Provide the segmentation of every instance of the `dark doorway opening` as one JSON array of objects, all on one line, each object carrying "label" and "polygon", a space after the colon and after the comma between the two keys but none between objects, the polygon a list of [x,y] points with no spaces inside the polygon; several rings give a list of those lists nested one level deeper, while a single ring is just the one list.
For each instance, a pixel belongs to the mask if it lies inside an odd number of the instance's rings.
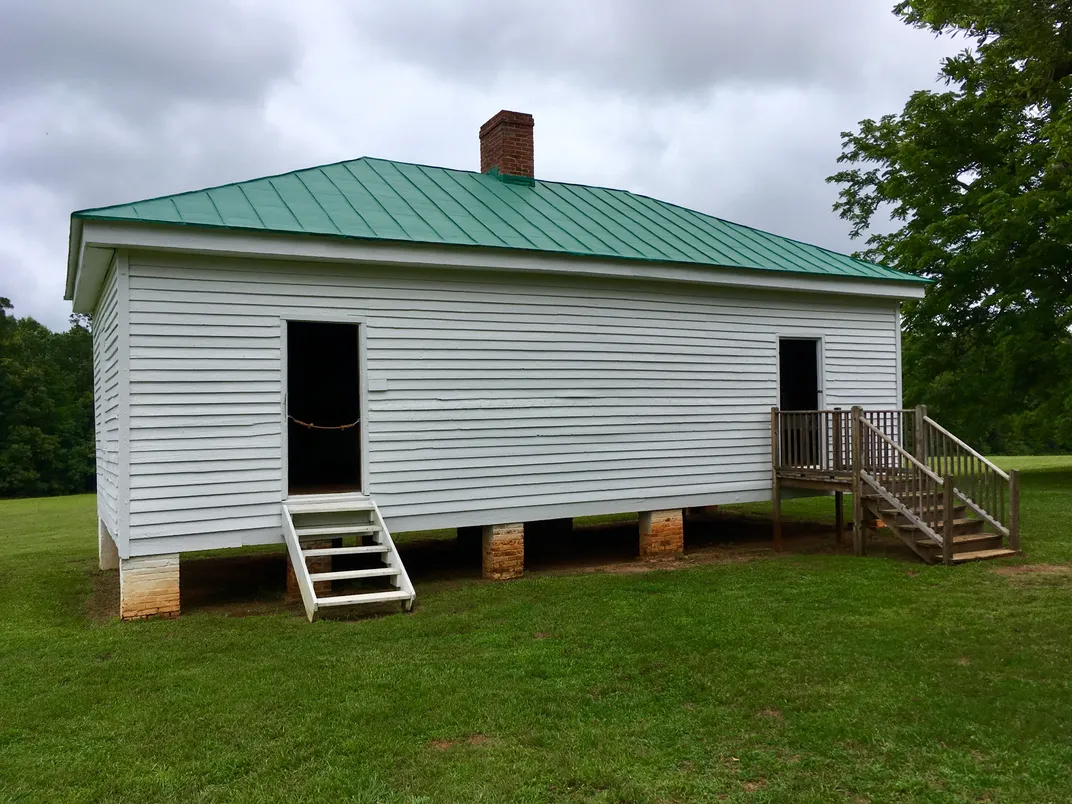
[{"label": "dark doorway opening", "polygon": [[782,338],[780,342],[779,356],[780,408],[786,411],[807,411],[820,409],[819,366],[819,341],[815,339],[798,339]]},{"label": "dark doorway opening", "polygon": [[[779,377],[780,393],[779,406],[782,411],[816,411],[820,409],[819,358],[819,341],[815,339],[800,339],[784,338],[779,340]],[[794,461],[805,466],[819,464],[821,447],[820,418],[818,414],[782,417],[782,454],[795,456]]]},{"label": "dark doorway opening", "polygon": [[362,486],[361,455],[359,325],[353,324],[287,321],[288,494],[359,492]]}]

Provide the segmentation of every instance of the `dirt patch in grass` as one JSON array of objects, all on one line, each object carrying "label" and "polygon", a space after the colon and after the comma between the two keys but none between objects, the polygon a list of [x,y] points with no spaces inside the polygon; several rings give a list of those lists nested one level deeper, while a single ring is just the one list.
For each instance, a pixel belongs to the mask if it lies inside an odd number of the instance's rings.
[{"label": "dirt patch in grass", "polygon": [[489,738],[485,735],[480,733],[475,733],[463,738],[449,740],[443,739],[430,741],[427,745],[431,748],[438,751],[446,751],[460,745],[477,746],[481,746],[489,742]]},{"label": "dirt patch in grass", "polygon": [[85,603],[85,616],[93,622],[102,622],[119,615],[119,571],[101,571],[95,568],[91,571],[92,591]]},{"label": "dirt patch in grass", "polygon": [[994,567],[991,571],[998,575],[1007,576],[1036,575],[1063,576],[1072,575],[1072,566],[1059,564],[1029,564],[1027,565],[1010,565]]}]

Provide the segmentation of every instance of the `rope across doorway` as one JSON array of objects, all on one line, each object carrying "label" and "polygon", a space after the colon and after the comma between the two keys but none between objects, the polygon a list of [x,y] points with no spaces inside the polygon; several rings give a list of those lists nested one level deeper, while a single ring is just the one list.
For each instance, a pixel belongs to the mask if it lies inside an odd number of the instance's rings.
[{"label": "rope across doorway", "polygon": [[287,418],[295,423],[308,429],[323,430],[347,430],[359,425],[360,418],[351,423],[347,424],[331,426],[319,425],[303,421],[298,419],[293,416],[288,414]]}]

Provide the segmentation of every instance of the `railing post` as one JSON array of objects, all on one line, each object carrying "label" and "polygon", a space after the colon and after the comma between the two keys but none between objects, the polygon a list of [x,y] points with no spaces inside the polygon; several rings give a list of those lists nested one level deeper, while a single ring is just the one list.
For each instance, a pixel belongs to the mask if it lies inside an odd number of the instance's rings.
[{"label": "railing post", "polygon": [[924,405],[917,405],[914,412],[913,455],[924,465],[929,466],[928,462],[926,443],[926,429],[924,420],[927,415],[927,407]]},{"label": "railing post", "polygon": [[833,471],[839,471],[843,469],[844,459],[844,437],[842,417],[840,407],[833,408],[832,423]]},{"label": "railing post", "polygon": [[1020,471],[1013,469],[1009,473],[1009,548],[1015,551],[1020,551]]},{"label": "railing post", "polygon": [[780,486],[778,472],[780,460],[781,441],[780,413],[778,407],[771,407],[771,443],[772,465],[772,519],[774,550],[782,551],[782,532],[780,494]]},{"label": "railing post", "polygon": [[864,553],[863,520],[862,480],[860,474],[862,470],[862,436],[861,427],[862,407],[853,405],[850,416],[852,481],[853,511],[853,536],[854,554],[861,557]]},{"label": "railing post", "polygon": [[954,534],[954,508],[955,504],[954,493],[954,479],[952,475],[946,474],[943,478],[943,525],[942,544],[943,564],[952,566],[953,560]]}]

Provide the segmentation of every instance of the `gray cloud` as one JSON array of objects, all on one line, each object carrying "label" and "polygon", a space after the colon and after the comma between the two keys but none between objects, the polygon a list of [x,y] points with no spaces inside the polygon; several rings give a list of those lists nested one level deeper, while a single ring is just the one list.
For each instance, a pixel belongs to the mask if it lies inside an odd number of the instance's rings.
[{"label": "gray cloud", "polygon": [[283,19],[273,14],[258,14],[253,18],[234,5],[206,0],[185,0],[181,3],[149,3],[139,0],[86,3],[75,0],[16,0],[5,6],[0,34],[0,73],[9,79],[0,85],[0,98],[14,94],[29,94],[59,86],[95,93],[108,105],[116,104],[128,110],[150,115],[183,99],[224,101],[245,100],[260,93],[267,82],[292,73],[297,45]]},{"label": "gray cloud", "polygon": [[852,250],[844,225],[829,211],[836,191],[822,182],[835,167],[839,132],[860,119],[899,109],[910,92],[933,81],[940,56],[957,48],[899,24],[881,2],[772,0],[661,0],[521,0],[506,7],[490,0],[397,0],[390,2],[327,0],[297,4],[281,0],[197,0],[170,4],[130,0],[13,0],[0,4],[0,295],[12,297],[18,315],[30,314],[57,328],[65,325],[69,305],[62,301],[69,212],[364,155],[476,169],[478,126],[499,108],[518,108],[536,115],[536,172],[543,178],[626,188],[841,250]]},{"label": "gray cloud", "polygon": [[397,0],[391,4],[360,3],[351,10],[356,25],[391,56],[428,65],[430,69],[468,81],[490,82],[504,70],[526,71],[539,76],[558,76],[645,99],[708,91],[715,83],[851,85],[863,81],[866,61],[881,58],[885,50],[879,34],[890,24],[888,8],[858,0],[826,0],[822,3],[775,0],[653,2],[649,0],[521,0],[506,7],[498,0]]}]

